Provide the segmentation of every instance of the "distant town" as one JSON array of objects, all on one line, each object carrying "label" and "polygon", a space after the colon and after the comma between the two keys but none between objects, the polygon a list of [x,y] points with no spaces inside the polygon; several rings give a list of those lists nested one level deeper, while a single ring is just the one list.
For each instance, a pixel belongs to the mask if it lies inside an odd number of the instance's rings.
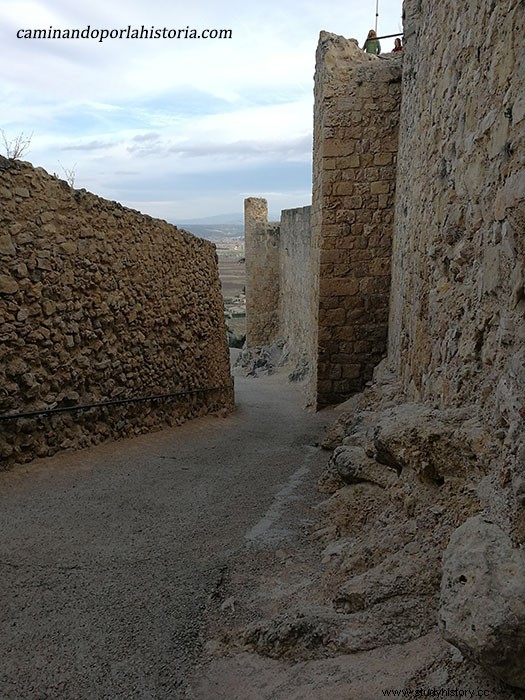
[{"label": "distant town", "polygon": [[215,242],[227,239],[244,239],[244,227],[243,223],[236,223],[216,224],[214,223],[206,224],[190,223],[175,224],[179,227],[197,236]]}]

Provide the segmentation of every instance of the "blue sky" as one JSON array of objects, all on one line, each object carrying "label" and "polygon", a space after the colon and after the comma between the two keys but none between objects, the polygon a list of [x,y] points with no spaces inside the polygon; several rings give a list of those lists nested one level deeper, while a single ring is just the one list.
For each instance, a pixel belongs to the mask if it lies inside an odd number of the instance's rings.
[{"label": "blue sky", "polygon": [[[33,136],[25,159],[65,179],[67,171],[74,170],[76,186],[172,222],[242,211],[245,196],[267,197],[272,212],[311,203],[311,144],[315,53],[320,29],[358,39],[360,46],[375,21],[375,0],[265,0],[183,1],[175,0],[92,0],[88,3],[73,3],[69,0],[2,0],[0,84],[0,125],[9,141],[21,133]],[[159,28],[232,29],[232,39],[105,39],[17,39],[19,29],[85,29],[88,25],[93,29]],[[390,34],[401,30],[401,0],[379,0],[378,33]]]}]

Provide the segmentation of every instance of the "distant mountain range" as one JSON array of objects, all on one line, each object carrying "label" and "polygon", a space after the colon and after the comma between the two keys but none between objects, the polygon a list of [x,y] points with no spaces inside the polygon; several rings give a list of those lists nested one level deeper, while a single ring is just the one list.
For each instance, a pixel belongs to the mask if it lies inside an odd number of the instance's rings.
[{"label": "distant mountain range", "polygon": [[244,221],[244,217],[243,214],[233,213],[225,214],[183,220],[175,222],[178,225],[182,227],[188,225],[212,225],[219,224],[224,225],[226,224],[243,225]]},{"label": "distant mountain range", "polygon": [[213,241],[218,241],[226,239],[244,238],[244,224],[243,215],[233,213],[192,219],[173,221],[174,225],[187,231],[198,237]]},{"label": "distant mountain range", "polygon": [[[184,229],[197,236],[208,240],[215,241],[231,238],[244,238],[244,215],[232,213],[192,219],[173,221],[172,223],[178,227]],[[279,221],[280,214],[275,217],[269,216],[269,221]]]},{"label": "distant mountain range", "polygon": [[213,241],[218,241],[227,239],[244,238],[244,225],[231,223],[223,224],[218,223],[208,224],[198,224],[187,222],[185,223],[177,223],[177,226],[189,232],[198,237]]}]

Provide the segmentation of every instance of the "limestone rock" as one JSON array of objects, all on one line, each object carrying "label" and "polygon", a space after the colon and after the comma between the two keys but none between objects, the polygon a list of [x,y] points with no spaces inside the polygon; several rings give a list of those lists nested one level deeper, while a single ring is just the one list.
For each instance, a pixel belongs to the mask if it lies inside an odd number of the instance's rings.
[{"label": "limestone rock", "polygon": [[391,469],[380,464],[368,456],[363,448],[356,446],[341,446],[335,450],[330,460],[330,464],[340,476],[346,484],[353,484],[363,482],[370,482],[385,488],[393,484],[397,479],[396,473]]},{"label": "limestone rock", "polygon": [[421,481],[438,485],[443,484],[446,480],[468,478],[481,476],[485,467],[479,455],[490,447],[480,443],[482,432],[474,417],[475,411],[468,408],[440,411],[421,404],[407,403],[382,413],[380,421],[375,431],[374,442],[376,460],[398,471],[408,467],[414,470]]},{"label": "limestone rock", "polygon": [[18,291],[19,287],[17,281],[10,276],[4,274],[0,274],[0,294],[14,294]]},{"label": "limestone rock", "polygon": [[404,548],[386,557],[383,561],[360,574],[353,576],[339,588],[334,599],[334,604],[336,608],[348,614],[368,608],[380,602],[402,597],[429,596],[435,591],[439,582],[439,569],[434,560],[435,552],[414,540]]},{"label": "limestone rock", "polygon": [[283,340],[278,339],[271,344],[245,348],[240,354],[235,363],[235,368],[242,368],[247,376],[257,377],[261,374],[273,374],[277,368],[286,364],[288,359],[288,352]]},{"label": "limestone rock", "polygon": [[13,244],[11,236],[8,234],[0,235],[0,255],[7,255],[11,256],[16,254],[16,250]]},{"label": "limestone rock", "polygon": [[480,665],[510,685],[525,689],[525,552],[513,547],[512,542],[498,526],[478,516],[470,519],[454,532],[443,558],[443,573],[441,586],[440,617],[444,638],[458,648],[469,659]]}]

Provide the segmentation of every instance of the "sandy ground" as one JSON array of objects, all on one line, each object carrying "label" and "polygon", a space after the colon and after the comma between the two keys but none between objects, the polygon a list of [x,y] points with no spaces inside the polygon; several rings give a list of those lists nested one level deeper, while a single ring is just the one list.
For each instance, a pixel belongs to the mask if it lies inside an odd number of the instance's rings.
[{"label": "sandy ground", "polygon": [[[207,417],[170,430],[42,460],[0,475],[0,700],[378,700],[385,697],[485,697],[506,700],[525,696],[508,688],[497,690],[492,680],[463,662],[460,653],[441,639],[436,625],[400,641],[389,627],[390,607],[347,617],[333,608],[326,578],[326,522],[317,483],[329,457],[317,444],[338,414],[331,410],[316,414],[303,410],[300,388],[287,382],[285,371],[272,376],[244,377],[236,372],[237,411],[227,418]],[[341,633],[345,644],[353,653],[341,653]]]},{"label": "sandy ground", "polygon": [[[236,378],[238,410],[228,418],[208,417],[163,432],[36,461],[0,475],[0,660],[0,696],[1,700],[98,699],[178,699],[200,693],[199,697],[223,697],[212,691],[192,689],[202,681],[201,665],[207,657],[208,640],[219,589],[232,559],[244,555],[251,542],[277,544],[286,507],[308,480],[315,481],[318,460],[326,457],[314,446],[327,417],[303,412],[298,391],[275,376],[268,378]],[[258,577],[256,557],[251,560],[251,576]]]}]

